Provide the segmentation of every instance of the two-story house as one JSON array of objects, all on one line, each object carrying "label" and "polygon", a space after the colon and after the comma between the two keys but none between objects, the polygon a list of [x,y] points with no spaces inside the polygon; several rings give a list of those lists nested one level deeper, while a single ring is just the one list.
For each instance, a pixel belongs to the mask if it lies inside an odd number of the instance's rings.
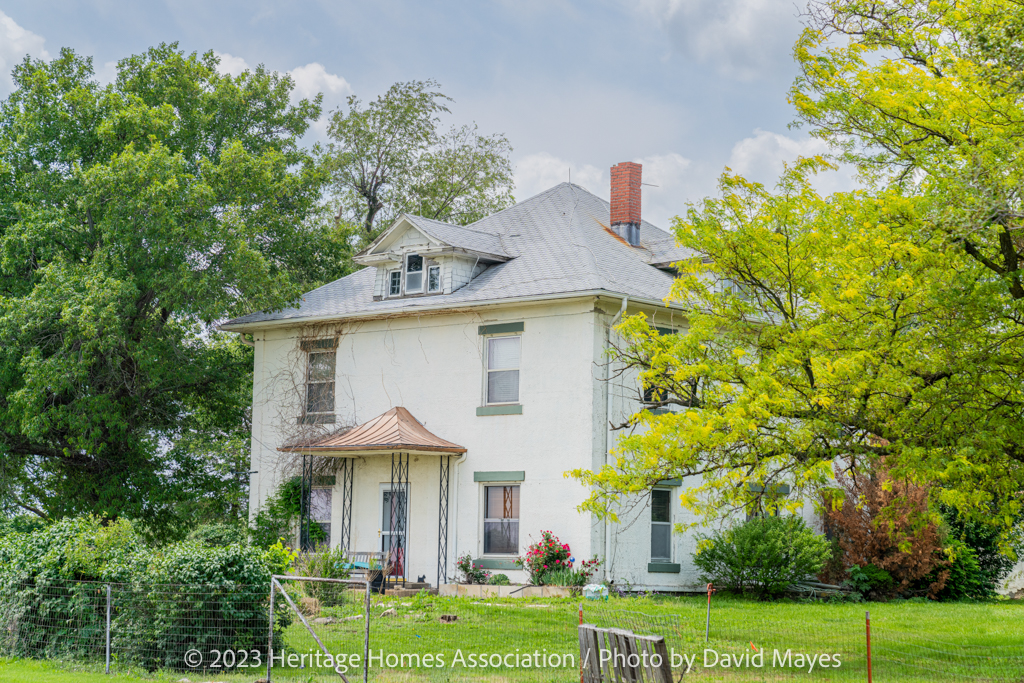
[{"label": "two-story house", "polygon": [[641,166],[626,162],[611,168],[611,203],[567,182],[465,227],[405,214],[354,259],[366,268],[306,294],[297,308],[249,315],[228,322],[223,329],[251,336],[255,349],[250,512],[254,514],[285,477],[299,475],[303,462],[328,463],[329,475],[305,473],[312,486],[311,515],[328,533],[330,542],[357,551],[393,551],[403,576],[443,582],[452,578],[455,557],[468,553],[486,568],[525,580],[512,562],[542,530],[550,530],[571,546],[575,558],[599,557],[605,562],[600,576],[640,587],[671,590],[694,585],[697,576],[688,562],[694,540],[670,530],[683,516],[675,480],[655,488],[614,525],[576,511],[589,492],[564,473],[575,468],[600,468],[608,459],[617,434],[611,428],[639,409],[636,378],[616,377],[605,353],[614,339],[613,326],[622,315],[642,312],[659,328],[679,329],[686,325],[683,310],[665,304],[673,278],[672,264],[688,257],[668,233],[640,219]]}]

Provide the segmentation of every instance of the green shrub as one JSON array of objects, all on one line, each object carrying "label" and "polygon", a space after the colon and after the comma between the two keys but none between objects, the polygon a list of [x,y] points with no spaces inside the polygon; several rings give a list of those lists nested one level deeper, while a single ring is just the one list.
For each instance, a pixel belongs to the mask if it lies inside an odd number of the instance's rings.
[{"label": "green shrub", "polygon": [[[267,549],[282,539],[292,539],[298,525],[301,509],[301,478],[296,476],[282,483],[274,495],[270,496],[259,510],[249,531],[251,540],[254,545]],[[314,547],[328,540],[322,527],[316,523],[311,523],[309,531],[309,539]]]},{"label": "green shrub", "polygon": [[[1003,580],[1013,569],[1017,559],[1004,552],[1009,549],[1019,555],[1024,552],[1024,517],[1018,517],[1015,534],[1007,541],[1001,538],[1002,527],[967,519],[960,515],[955,508],[940,505],[940,511],[947,525],[950,539],[946,544],[947,553],[956,558],[959,552],[953,541],[961,543],[973,551],[973,559],[964,559],[962,566],[956,567],[958,559],[953,559],[949,581],[955,581],[958,575],[972,585],[964,592],[953,586],[951,591],[943,591],[939,596],[945,599],[952,599],[953,594],[964,593],[964,597],[992,597]],[[972,568],[975,562],[978,566],[976,574]],[[976,581],[983,583],[980,588],[975,585]],[[1006,547],[1001,547],[1001,542],[1005,542]]]},{"label": "green shrub", "polygon": [[[299,554],[296,565],[296,573],[301,576],[305,576],[323,578],[346,579],[350,577],[350,571],[347,567],[348,559],[344,548],[331,548],[325,545],[321,545],[313,552]],[[322,606],[336,606],[343,603],[346,589],[346,584],[338,584],[315,582],[305,582],[304,587],[307,595],[317,599]]]},{"label": "green shrub", "polygon": [[144,546],[130,523],[122,520],[105,526],[97,517],[66,518],[34,531],[8,533],[0,539],[0,621],[17,631],[8,631],[3,654],[18,656],[79,659],[98,656],[97,637],[101,644],[105,627],[105,590],[99,582],[123,580],[132,555]]},{"label": "green shrub", "polygon": [[199,542],[207,546],[216,547],[235,545],[244,545],[248,543],[248,536],[245,529],[233,525],[216,523],[201,525],[188,534],[187,540]]},{"label": "green shrub", "polygon": [[[7,644],[5,655],[82,659],[101,656],[106,607],[104,583],[111,583],[114,603],[113,648],[127,661],[150,668],[184,668],[183,654],[189,649],[257,649],[266,657],[270,575],[286,572],[295,555],[278,543],[266,550],[246,545],[210,547],[194,540],[158,548],[147,547],[129,522],[122,520],[105,526],[94,516],[62,520],[34,533],[13,533],[0,538],[0,621],[17,629],[2,641]],[[275,623],[277,638],[290,621],[283,601]]]},{"label": "green shrub", "polygon": [[564,544],[550,531],[541,531],[541,540],[533,543],[529,546],[525,556],[516,559],[516,564],[526,570],[533,585],[540,585],[546,582],[544,578],[546,574],[560,570],[567,569],[571,566],[571,552],[568,544]]},{"label": "green shrub", "polygon": [[474,562],[470,553],[465,553],[456,560],[455,567],[460,576],[461,581],[468,584],[484,584],[488,582],[491,574]]},{"label": "green shrub", "polygon": [[756,517],[736,527],[701,538],[693,558],[695,565],[703,571],[702,581],[711,582],[732,591],[751,594],[763,599],[781,594],[791,585],[817,573],[828,559],[831,553],[828,541],[808,528],[800,517]]},{"label": "green shrub", "polygon": [[895,580],[889,572],[869,563],[862,567],[855,565],[848,570],[848,579],[842,584],[853,590],[857,599],[864,598],[878,599],[891,596],[895,589]]},{"label": "green shrub", "polygon": [[490,585],[510,585],[510,580],[508,576],[502,573],[498,573],[490,577],[487,582]]},{"label": "green shrub", "polygon": [[982,569],[975,549],[958,540],[952,540],[947,543],[946,551],[950,557],[949,576],[942,590],[937,597],[942,600],[982,599],[992,597],[994,593],[990,574]]}]

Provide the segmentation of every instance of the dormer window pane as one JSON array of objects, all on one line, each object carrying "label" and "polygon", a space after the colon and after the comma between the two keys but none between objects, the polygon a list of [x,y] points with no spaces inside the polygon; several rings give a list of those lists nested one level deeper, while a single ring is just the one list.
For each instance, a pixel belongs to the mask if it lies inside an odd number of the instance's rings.
[{"label": "dormer window pane", "polygon": [[388,292],[389,296],[399,296],[401,293],[401,272],[396,270],[389,273],[389,290]]},{"label": "dormer window pane", "polygon": [[428,269],[428,292],[439,292],[441,289],[441,285],[440,266],[433,266]]},{"label": "dormer window pane", "polygon": [[414,293],[423,291],[423,258],[415,254],[409,254],[406,258],[406,293]]}]

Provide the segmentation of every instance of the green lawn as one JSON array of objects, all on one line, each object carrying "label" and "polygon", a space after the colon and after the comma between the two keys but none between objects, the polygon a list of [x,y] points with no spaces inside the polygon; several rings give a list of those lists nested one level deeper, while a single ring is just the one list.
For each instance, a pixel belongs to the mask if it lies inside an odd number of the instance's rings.
[{"label": "green lawn", "polygon": [[[761,603],[715,596],[713,604],[709,644],[704,643],[706,599],[657,597],[620,599],[584,604],[584,621],[601,626],[613,626],[663,635],[675,653],[695,658],[692,672],[701,680],[750,681],[761,680],[866,681],[865,610],[871,610],[874,679],[878,681],[929,681],[963,679],[1024,681],[1024,605],[1019,601],[947,604],[912,602],[879,604]],[[577,635],[580,602],[576,600],[440,598],[426,595],[407,599],[374,598],[370,645],[374,655],[369,677],[375,681],[492,681],[566,682],[579,680],[578,669],[570,661],[561,666],[535,668],[532,664],[553,654],[579,657]],[[0,681],[111,681],[97,668],[66,672],[35,662],[0,662]],[[340,621],[315,627],[330,653],[350,655],[362,653],[363,621]],[[118,676],[115,680],[253,681],[266,675],[263,669],[253,669],[231,675],[209,670]],[[285,681],[339,680],[325,667],[316,668],[308,659],[306,668],[275,666],[274,679]],[[288,652],[296,655],[319,650],[309,635],[297,621],[288,628],[285,638]],[[841,666],[823,668],[819,659],[811,671],[796,667],[799,653],[815,656],[828,653],[828,665],[838,653]],[[473,658],[482,655],[510,656],[507,662],[521,666],[472,667]],[[740,668],[722,666],[725,656],[755,655],[763,652],[764,667],[756,667],[744,657]],[[324,615],[339,618],[361,612],[361,604],[354,602],[324,609]],[[703,668],[704,647],[718,654],[718,666]],[[792,653],[782,664],[773,660],[775,651]],[[361,665],[347,675],[352,682],[362,679]],[[457,616],[453,623],[440,623],[441,614]]]}]

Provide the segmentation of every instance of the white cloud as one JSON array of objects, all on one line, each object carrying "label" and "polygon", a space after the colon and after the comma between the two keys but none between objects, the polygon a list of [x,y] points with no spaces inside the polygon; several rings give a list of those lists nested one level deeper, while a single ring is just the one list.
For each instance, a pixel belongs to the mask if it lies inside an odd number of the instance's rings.
[{"label": "white cloud", "polygon": [[558,184],[569,180],[571,175],[572,182],[599,196],[607,198],[609,194],[608,183],[605,179],[604,172],[596,166],[567,161],[546,152],[541,152],[525,156],[516,162],[514,171],[515,189],[514,195],[517,201],[525,200]]},{"label": "white cloud", "polygon": [[[830,150],[825,142],[811,137],[796,139],[780,134],[755,128],[753,136],[739,141],[733,146],[728,165],[735,173],[771,188],[784,170],[785,164],[791,164],[799,157],[808,157],[828,154]],[[856,186],[853,168],[841,167],[836,171],[819,174],[814,184],[819,192],[846,191]]]},{"label": "white cloud", "polygon": [[654,155],[636,159],[642,166],[642,196],[641,214],[644,219],[667,231],[671,226],[671,219],[684,212],[686,200],[693,198],[694,191],[701,192],[703,184],[701,175],[690,160],[677,153],[668,153],[663,155]]},{"label": "white cloud", "polygon": [[344,78],[328,72],[322,64],[315,62],[298,67],[289,72],[295,84],[292,97],[299,98],[313,98],[319,93],[323,93],[325,105],[333,103],[340,103],[343,98],[352,93],[351,85]]},{"label": "white cloud", "polygon": [[13,88],[13,81],[10,74],[14,67],[23,60],[26,54],[36,58],[47,59],[51,58],[44,46],[44,38],[22,27],[4,12],[0,10],[0,92],[5,92]]},{"label": "white cloud", "polygon": [[225,53],[214,51],[215,56],[219,58],[218,71],[223,74],[230,75],[236,77],[245,71],[252,69],[244,58]]},{"label": "white cloud", "polygon": [[[670,227],[671,218],[683,212],[687,200],[695,197],[694,192],[702,193],[714,185],[706,182],[690,160],[675,152],[632,159],[643,165],[642,214],[644,219],[666,230]],[[515,165],[514,179],[516,184],[515,197],[517,201],[522,201],[569,179],[570,169],[573,183],[583,187],[592,193],[607,200],[610,193],[610,171],[594,165],[568,161],[546,152],[539,152],[522,157]]]},{"label": "white cloud", "polygon": [[711,63],[721,75],[739,80],[748,81],[777,70],[779,63],[790,60],[790,50],[801,28],[794,3],[777,0],[642,0],[639,6],[651,16],[667,34],[674,48],[681,53],[697,61]]}]

